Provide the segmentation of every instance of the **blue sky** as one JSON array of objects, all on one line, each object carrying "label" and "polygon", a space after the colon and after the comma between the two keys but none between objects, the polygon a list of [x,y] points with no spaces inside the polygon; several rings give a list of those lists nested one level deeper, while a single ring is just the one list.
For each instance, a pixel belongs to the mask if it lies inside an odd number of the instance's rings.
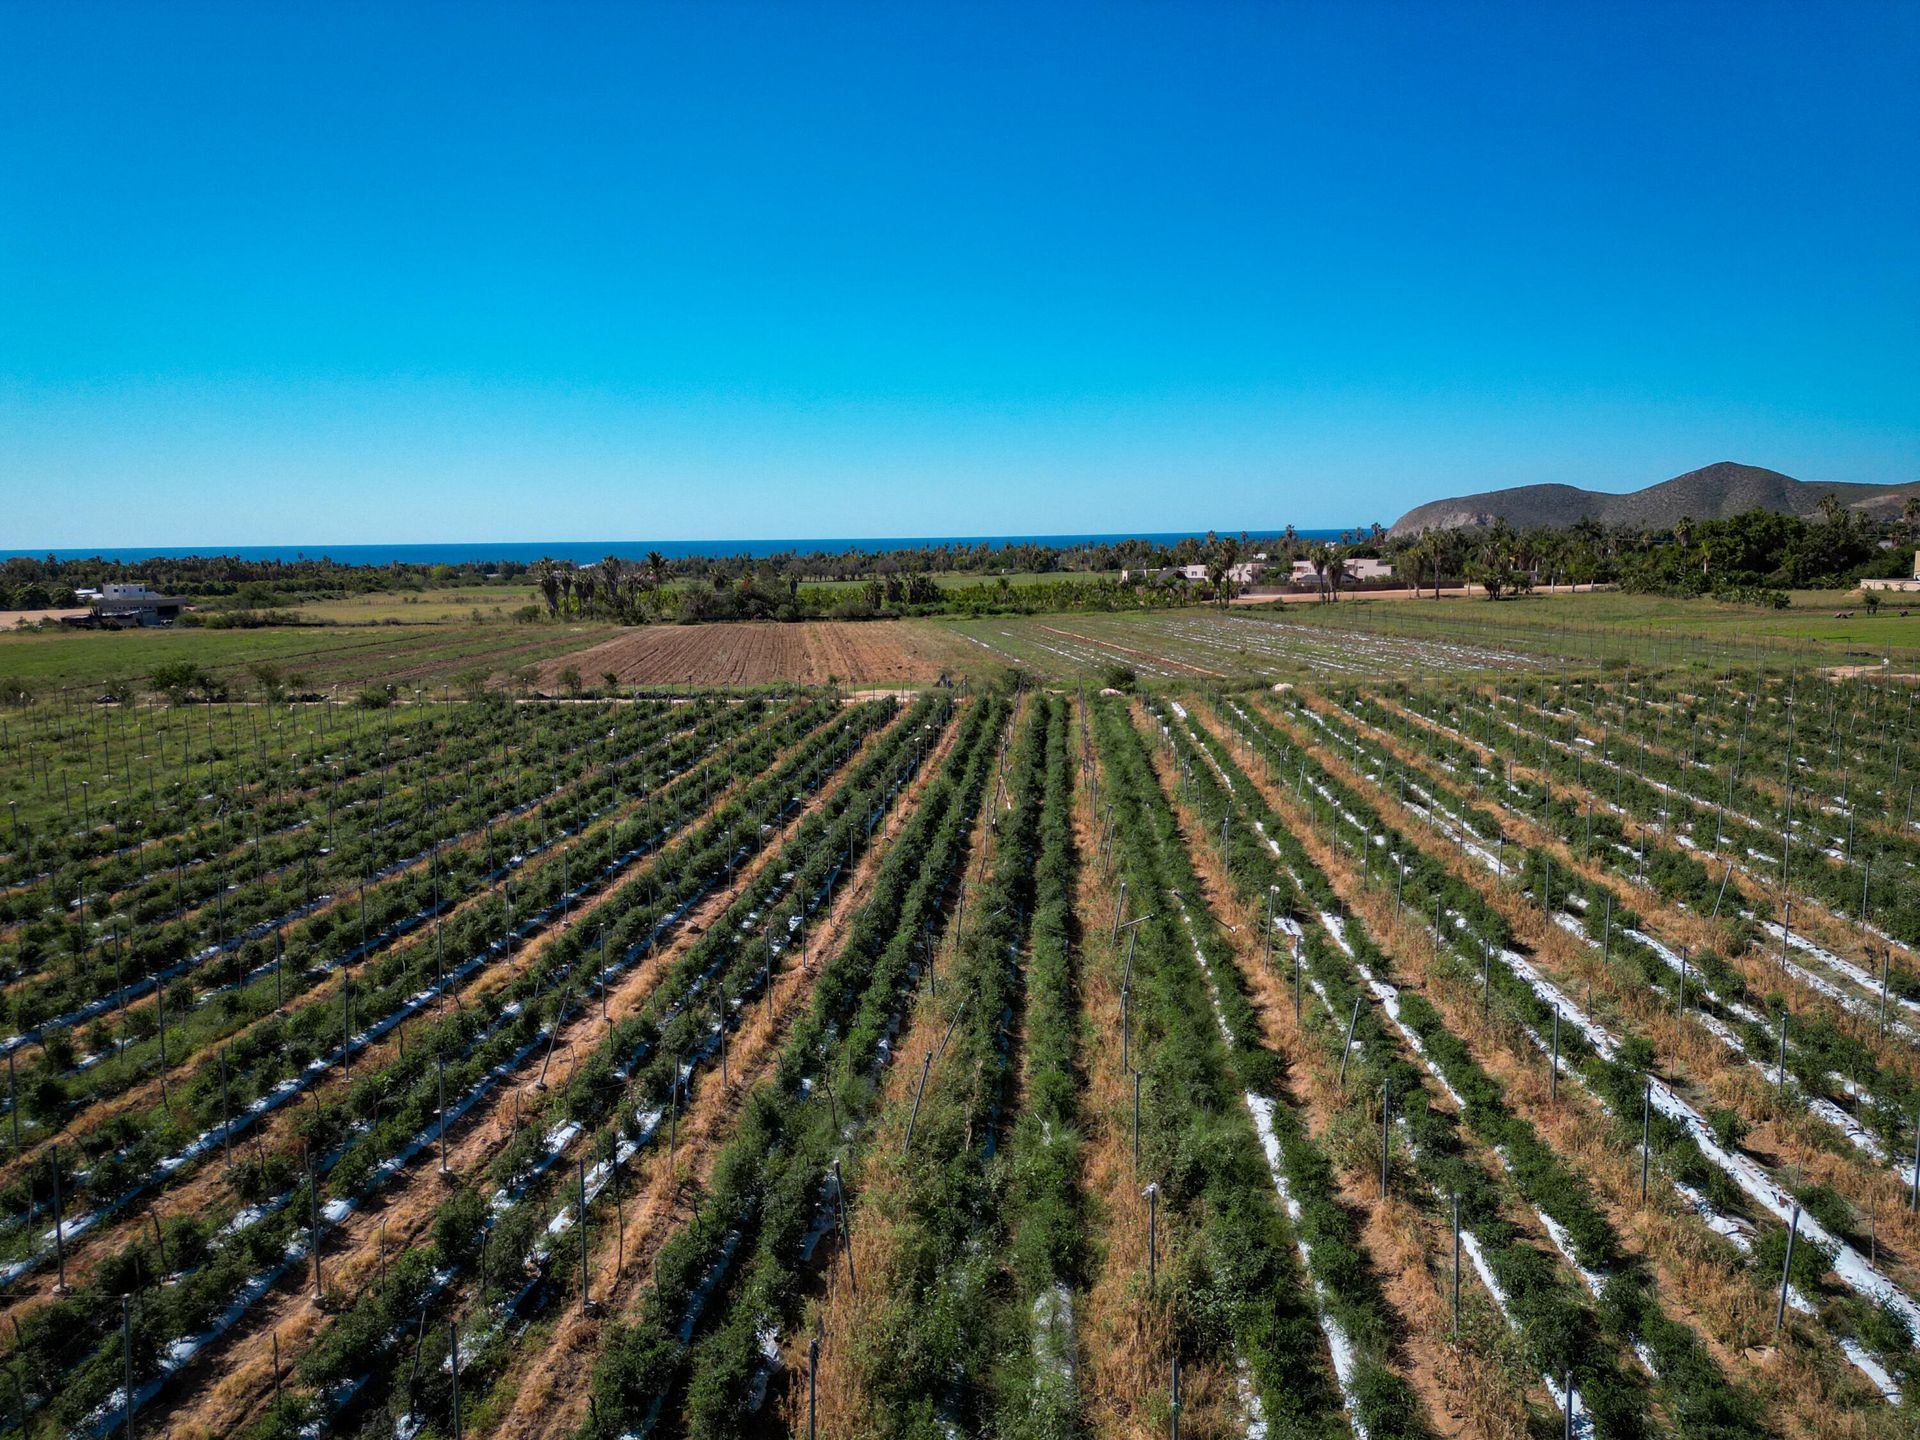
[{"label": "blue sky", "polygon": [[1729,457],[1817,480],[1920,479],[1920,8],[1910,4],[619,5],[6,4],[0,23],[0,546],[802,536],[1304,527],[1382,521],[1441,493],[1551,480],[1624,490]]}]

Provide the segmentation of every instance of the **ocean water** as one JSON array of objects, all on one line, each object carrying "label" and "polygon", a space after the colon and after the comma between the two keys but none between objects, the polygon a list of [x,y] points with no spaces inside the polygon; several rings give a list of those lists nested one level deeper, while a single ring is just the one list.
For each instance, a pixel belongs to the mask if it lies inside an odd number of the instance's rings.
[{"label": "ocean water", "polygon": [[[339,563],[357,565],[472,563],[511,561],[530,563],[544,557],[579,563],[595,562],[610,554],[625,560],[639,560],[655,549],[671,560],[691,556],[767,556],[789,552],[839,554],[943,546],[989,546],[997,549],[1016,544],[1038,544],[1059,547],[1136,539],[1169,545],[1186,538],[1202,538],[1204,531],[1137,534],[893,537],[679,541],[612,541],[317,545],[55,548],[48,550],[10,550],[4,554],[66,560],[95,558],[130,563],[152,558],[229,555],[248,560],[291,560],[328,558]],[[1341,533],[1338,529],[1297,530],[1300,541],[1334,540]]]}]

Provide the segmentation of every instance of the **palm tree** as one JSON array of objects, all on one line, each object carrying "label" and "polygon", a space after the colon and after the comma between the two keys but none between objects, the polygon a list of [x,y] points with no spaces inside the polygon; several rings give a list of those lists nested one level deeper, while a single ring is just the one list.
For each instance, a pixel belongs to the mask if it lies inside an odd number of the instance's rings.
[{"label": "palm tree", "polygon": [[543,557],[534,565],[534,574],[537,585],[547,605],[550,618],[557,615],[559,606],[560,584],[555,564],[551,558]]},{"label": "palm tree", "polygon": [[562,609],[570,614],[573,607],[573,597],[575,586],[575,571],[570,567],[561,570],[558,577],[561,594]]},{"label": "palm tree", "polygon": [[1325,577],[1331,600],[1337,602],[1342,583],[1346,580],[1345,559],[1339,549],[1330,547],[1328,554],[1328,565]]},{"label": "palm tree", "polygon": [[1231,572],[1236,561],[1239,549],[1238,543],[1230,537],[1211,544],[1208,549],[1206,562],[1206,572],[1216,603],[1224,606],[1230,598],[1231,588]]},{"label": "palm tree", "polygon": [[1284,543],[1284,552],[1289,563],[1298,557],[1298,544],[1296,527],[1289,523],[1284,529],[1283,535]]},{"label": "palm tree", "polygon": [[581,613],[590,616],[593,611],[598,588],[595,571],[590,568],[579,571],[575,583]]},{"label": "palm tree", "polygon": [[649,587],[656,590],[665,582],[668,571],[668,561],[662,553],[656,550],[650,550],[645,557],[645,575]]},{"label": "palm tree", "polygon": [[622,588],[624,577],[624,564],[617,556],[609,554],[601,562],[599,567],[603,578],[603,591],[609,608],[617,618],[622,608]]},{"label": "palm tree", "polygon": [[1397,561],[1414,596],[1418,596],[1422,576],[1437,561],[1434,546],[1424,537],[1405,546],[1398,555]]},{"label": "palm tree", "polygon": [[1313,546],[1308,553],[1307,558],[1314,571],[1321,604],[1326,602],[1327,573],[1332,561],[1332,549],[1322,542]]}]

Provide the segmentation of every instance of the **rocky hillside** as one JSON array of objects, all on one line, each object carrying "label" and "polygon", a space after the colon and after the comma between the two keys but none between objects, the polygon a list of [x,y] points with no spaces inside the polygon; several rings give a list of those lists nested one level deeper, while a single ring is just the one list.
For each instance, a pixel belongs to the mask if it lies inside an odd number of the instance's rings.
[{"label": "rocky hillside", "polygon": [[1430,530],[1486,526],[1499,517],[1516,529],[1568,526],[1586,516],[1606,525],[1648,529],[1667,528],[1684,516],[1699,520],[1723,518],[1759,507],[1808,517],[1816,514],[1822,497],[1833,493],[1844,505],[1877,518],[1898,517],[1909,495],[1920,495],[1920,481],[1895,486],[1805,482],[1768,469],[1723,461],[1636,491],[1617,495],[1558,484],[1523,486],[1429,502],[1402,515],[1389,534],[1399,538]]}]

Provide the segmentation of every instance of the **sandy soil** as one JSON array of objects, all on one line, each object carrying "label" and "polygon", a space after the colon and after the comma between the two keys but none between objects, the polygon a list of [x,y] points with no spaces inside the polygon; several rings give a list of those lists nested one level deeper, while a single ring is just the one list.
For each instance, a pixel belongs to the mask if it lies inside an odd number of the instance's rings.
[{"label": "sandy soil", "polygon": [[542,690],[555,691],[561,670],[575,668],[587,684],[598,684],[606,671],[628,684],[754,685],[785,681],[813,685],[835,680],[856,684],[915,684],[935,681],[944,667],[916,642],[917,630],[898,622],[851,622],[821,621],[793,623],[729,623],[639,628],[542,665],[540,683]]}]

